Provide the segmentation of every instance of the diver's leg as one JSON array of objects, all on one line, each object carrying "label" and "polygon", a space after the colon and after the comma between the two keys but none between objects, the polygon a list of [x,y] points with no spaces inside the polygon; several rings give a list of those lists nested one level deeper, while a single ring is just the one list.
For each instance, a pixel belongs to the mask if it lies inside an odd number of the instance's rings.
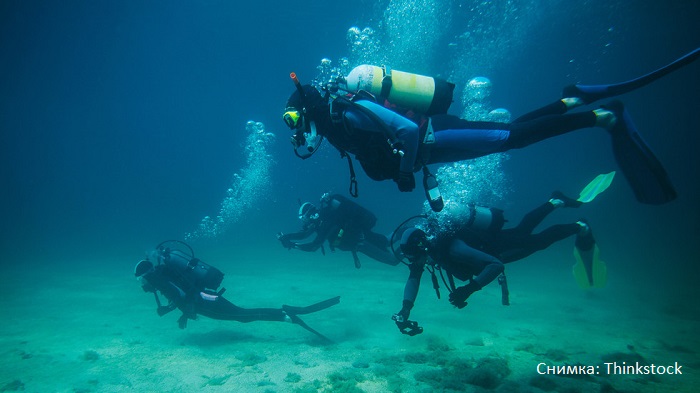
[{"label": "diver's leg", "polygon": [[372,232],[366,232],[364,240],[360,241],[357,246],[357,251],[358,251],[377,261],[388,265],[395,266],[399,264],[400,262],[392,253],[388,251],[388,241],[384,235],[379,234]]},{"label": "diver's leg", "polygon": [[545,229],[541,232],[531,236],[529,242],[529,255],[537,251],[543,250],[549,247],[554,243],[562,240],[577,234],[584,228],[579,223],[572,223],[570,224],[561,224],[553,225]]},{"label": "diver's leg", "polygon": [[428,164],[452,162],[475,158],[487,155],[525,147],[540,141],[576,130],[595,126],[606,127],[615,122],[615,115],[612,111],[603,109],[570,114],[550,115],[527,121],[508,124],[493,122],[474,122],[461,119],[448,115],[435,116],[431,117],[431,124],[434,130],[435,143],[427,144],[429,151]]},{"label": "diver's leg", "polygon": [[504,232],[517,232],[521,234],[528,234],[532,232],[536,226],[540,224],[548,214],[550,214],[555,208],[554,204],[550,202],[546,202],[524,215],[520,223],[516,227],[504,230]]},{"label": "diver's leg", "polygon": [[575,223],[571,224],[558,224],[547,228],[538,234],[530,235],[524,235],[513,233],[507,233],[504,231],[501,241],[500,251],[498,255],[500,259],[503,263],[510,263],[524,258],[538,251],[544,250],[556,242],[579,233],[582,229],[581,225]]},{"label": "diver's leg", "polygon": [[430,125],[434,132],[434,142],[422,145],[428,148],[429,154],[422,159],[427,159],[427,164],[448,163],[475,158],[502,151],[502,146],[510,135],[510,125],[505,123],[468,121],[451,115],[437,115],[430,118]]},{"label": "diver's leg", "polygon": [[523,122],[550,115],[560,115],[565,113],[569,110],[584,104],[583,100],[577,97],[568,97],[567,97],[525,114],[515,119],[512,123],[516,123]]},{"label": "diver's leg", "polygon": [[370,244],[364,243],[359,244],[357,250],[358,251],[379,262],[385,264],[393,266],[397,266],[400,262],[393,254],[384,249],[378,248]]},{"label": "diver's leg", "polygon": [[593,127],[599,125],[599,116],[593,111],[588,111],[573,114],[553,115],[546,116],[528,121],[513,123],[510,126],[510,134],[508,138],[502,146],[502,151],[506,151],[511,149],[522,148],[549,138],[567,133],[579,129]]},{"label": "diver's leg", "polygon": [[287,321],[291,322],[286,314],[282,309],[266,308],[250,308],[250,309],[238,307],[221,296],[205,293],[200,295],[201,299],[197,303],[197,313],[213,319],[224,320],[232,320],[245,323],[256,321],[277,321],[282,322]]}]

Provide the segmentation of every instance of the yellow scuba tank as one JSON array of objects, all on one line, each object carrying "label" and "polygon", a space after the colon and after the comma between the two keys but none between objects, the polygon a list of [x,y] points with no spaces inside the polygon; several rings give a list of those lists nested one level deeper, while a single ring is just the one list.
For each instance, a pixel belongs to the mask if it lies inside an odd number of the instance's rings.
[{"label": "yellow scuba tank", "polygon": [[352,70],[345,78],[347,90],[353,92],[364,90],[369,92],[383,100],[384,99],[395,105],[411,109],[427,116],[446,113],[452,102],[455,85],[442,79],[394,70],[389,70],[385,67],[369,65],[360,65]]}]

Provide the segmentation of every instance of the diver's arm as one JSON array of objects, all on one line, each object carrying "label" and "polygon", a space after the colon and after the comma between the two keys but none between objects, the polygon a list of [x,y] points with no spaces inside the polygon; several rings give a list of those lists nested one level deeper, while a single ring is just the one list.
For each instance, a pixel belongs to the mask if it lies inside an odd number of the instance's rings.
[{"label": "diver's arm", "polygon": [[337,226],[331,225],[324,221],[319,226],[315,228],[316,235],[312,240],[304,242],[297,242],[293,244],[293,248],[299,249],[303,251],[315,251],[319,249],[327,238],[334,228],[337,228]]},{"label": "diver's arm", "polygon": [[424,270],[424,264],[420,263],[413,263],[409,266],[410,272],[409,277],[405,285],[404,289],[403,306],[400,314],[405,313],[405,319],[408,319],[411,310],[414,304],[418,294],[422,275]]},{"label": "diver's arm", "polygon": [[424,263],[413,263],[409,266],[410,270],[410,274],[404,289],[404,296],[402,308],[398,313],[393,315],[392,318],[396,324],[401,333],[411,336],[419,334],[423,332],[423,328],[419,326],[417,322],[409,320],[410,312],[413,307],[415,300],[417,296],[420,284],[420,279],[423,273]]},{"label": "diver's arm", "polygon": [[403,144],[400,147],[403,152],[403,156],[401,158],[399,171],[407,173],[413,173],[415,165],[419,143],[419,128],[414,122],[407,118],[400,115],[393,111],[373,102],[365,100],[361,100],[356,103],[370,110],[374,113],[395,133],[395,137]]},{"label": "diver's arm", "polygon": [[168,300],[168,306],[159,306],[157,310],[159,316],[162,316],[172,311],[177,308],[181,310],[182,314],[178,321],[178,325],[180,329],[184,329],[186,327],[188,319],[196,319],[196,308],[190,294],[186,293],[182,288],[178,287],[175,283],[168,281],[167,284],[159,290]]},{"label": "diver's arm", "polygon": [[160,316],[166,315],[168,313],[176,309],[177,308],[176,304],[171,301],[169,301],[167,305],[163,306],[160,301],[159,297],[158,297],[156,292],[153,293],[156,295],[157,310],[157,314]]},{"label": "diver's arm", "polygon": [[312,241],[308,242],[298,243],[294,243],[293,248],[299,249],[303,251],[307,251],[312,252],[318,250],[322,245],[325,240],[325,237],[317,234]]},{"label": "diver's arm", "polygon": [[476,276],[472,281],[476,283],[479,287],[485,286],[497,278],[504,270],[504,266],[502,262],[494,256],[481,251],[470,246],[466,242],[456,239],[451,242],[449,252],[451,260],[456,263],[462,264],[468,267]]},{"label": "diver's arm", "polygon": [[286,240],[293,241],[301,240],[309,236],[314,232],[314,228],[307,228],[297,232],[284,234],[280,233],[278,236],[278,239],[283,242],[288,241]]}]

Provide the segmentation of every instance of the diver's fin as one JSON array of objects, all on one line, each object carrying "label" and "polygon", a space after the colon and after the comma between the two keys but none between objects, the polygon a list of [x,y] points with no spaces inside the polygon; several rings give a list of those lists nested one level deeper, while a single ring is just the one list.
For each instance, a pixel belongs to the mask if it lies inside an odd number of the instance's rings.
[{"label": "diver's fin", "polygon": [[605,286],[607,282],[607,268],[604,262],[599,258],[600,251],[591,233],[577,236],[574,251],[576,262],[573,268],[574,278],[581,289],[597,288],[601,288]]},{"label": "diver's fin", "polygon": [[584,203],[590,202],[598,195],[607,189],[610,185],[616,173],[617,172],[613,171],[606,174],[600,174],[587,185],[584,188],[580,193],[577,201]]},{"label": "diver's fin", "polygon": [[308,331],[316,335],[323,340],[329,343],[330,343],[334,342],[328,338],[308,325],[300,318],[296,315],[290,314],[292,315],[289,315],[293,323],[299,325]]},{"label": "diver's fin", "polygon": [[302,315],[312,313],[323,310],[339,303],[340,296],[336,296],[336,297],[325,300],[305,307],[301,307],[284,305],[282,307],[285,312],[290,315]]},{"label": "diver's fin", "polygon": [[339,303],[340,295],[305,307],[300,307],[284,305],[281,307],[294,323],[297,324],[316,335],[327,342],[332,343],[332,341],[305,323],[298,315],[302,315],[312,313],[323,310]]},{"label": "diver's fin", "polygon": [[696,60],[700,55],[700,47],[668,64],[654,71],[640,77],[627,81],[621,83],[604,85],[586,85],[578,84],[565,87],[563,91],[563,98],[570,97],[576,97],[580,98],[587,104],[601,99],[608,98],[623,94],[640,88]]},{"label": "diver's fin", "polygon": [[638,132],[629,114],[625,109],[621,101],[615,100],[603,107],[615,113],[616,119],[615,125],[610,131],[614,156],[624,175],[631,187],[638,201],[645,204],[660,205],[674,200],[677,194],[663,166]]}]

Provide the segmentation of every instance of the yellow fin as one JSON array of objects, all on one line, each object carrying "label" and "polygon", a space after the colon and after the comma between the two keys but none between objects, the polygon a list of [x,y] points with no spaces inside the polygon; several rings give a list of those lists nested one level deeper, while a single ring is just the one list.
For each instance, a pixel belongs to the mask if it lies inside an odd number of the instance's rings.
[{"label": "yellow fin", "polygon": [[[574,278],[581,289],[597,288],[603,288],[607,283],[607,266],[599,257],[600,251],[597,245],[594,245],[593,249],[585,251],[582,251],[577,248],[574,248],[574,254],[576,261],[573,269]],[[585,266],[590,266],[590,272]]]},{"label": "yellow fin", "polygon": [[613,180],[616,172],[612,170],[612,172],[605,174],[601,174],[599,175],[587,185],[584,188],[580,193],[578,201],[585,203],[591,202],[595,197],[604,191],[609,187]]}]

